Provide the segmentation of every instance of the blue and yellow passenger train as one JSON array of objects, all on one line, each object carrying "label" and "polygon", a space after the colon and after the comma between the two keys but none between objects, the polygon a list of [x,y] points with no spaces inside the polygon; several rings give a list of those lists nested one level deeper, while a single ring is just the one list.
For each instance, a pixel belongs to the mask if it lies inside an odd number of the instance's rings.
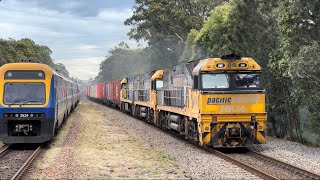
[{"label": "blue and yellow passenger train", "polygon": [[47,65],[38,63],[12,63],[3,65],[0,69],[0,140],[7,144],[20,143],[41,143],[51,140],[55,135],[64,120],[78,104],[80,97],[79,88],[77,84],[64,77],[51,68]]}]

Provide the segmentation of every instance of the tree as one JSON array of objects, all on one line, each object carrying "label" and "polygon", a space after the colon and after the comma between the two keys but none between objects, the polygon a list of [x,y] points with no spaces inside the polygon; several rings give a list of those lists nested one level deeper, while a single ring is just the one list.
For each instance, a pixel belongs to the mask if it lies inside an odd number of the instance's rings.
[{"label": "tree", "polygon": [[134,15],[125,21],[125,25],[129,25],[133,27],[128,34],[130,38],[132,38],[138,41],[142,40],[147,41],[150,47],[153,47],[162,54],[168,55],[172,65],[177,63],[178,58],[181,56],[184,48],[184,43],[190,30],[193,29],[199,29],[202,27],[204,20],[208,15],[208,11],[218,4],[222,3],[224,1],[196,0],[156,0],[152,1],[148,0],[135,0]]},{"label": "tree", "polygon": [[69,72],[68,72],[63,64],[54,64],[51,57],[52,52],[49,47],[42,45],[40,45],[36,44],[33,40],[26,38],[25,38],[18,40],[10,39],[8,40],[0,39],[0,65],[2,65],[8,63],[17,63],[22,61],[23,60],[29,60],[32,62],[37,63],[41,63],[46,64],[53,68],[57,70],[62,74],[67,77],[69,77]]},{"label": "tree", "polygon": [[267,63],[268,54],[270,50],[269,44],[265,44],[271,40],[270,31],[267,27],[267,22],[265,16],[264,18],[259,10],[259,2],[250,0],[234,0],[219,6],[210,12],[210,16],[201,29],[195,40],[196,48],[200,48],[199,56],[203,56],[204,53],[208,56],[221,56],[225,54],[235,53],[241,56],[250,56],[257,60],[262,67],[266,67]]},{"label": "tree", "polygon": [[[278,47],[271,54],[269,65],[270,69],[278,83],[277,91],[272,91],[272,96],[277,96],[280,100],[278,104],[274,104],[274,109],[283,109],[286,124],[285,128],[287,132],[286,134],[290,139],[295,140],[302,141],[300,125],[300,120],[299,109],[305,105],[301,100],[302,98],[301,93],[301,87],[297,86],[297,79],[290,75],[290,64],[294,62],[293,60],[298,57],[302,58],[301,51],[306,45],[308,50],[310,45],[316,42],[319,42],[320,37],[319,36],[320,30],[319,26],[320,12],[319,13],[320,2],[315,0],[301,1],[303,0],[287,0],[282,2],[281,2],[277,19],[276,18],[279,32]],[[310,67],[302,67],[308,69]],[[275,90],[276,88],[271,89]]]}]

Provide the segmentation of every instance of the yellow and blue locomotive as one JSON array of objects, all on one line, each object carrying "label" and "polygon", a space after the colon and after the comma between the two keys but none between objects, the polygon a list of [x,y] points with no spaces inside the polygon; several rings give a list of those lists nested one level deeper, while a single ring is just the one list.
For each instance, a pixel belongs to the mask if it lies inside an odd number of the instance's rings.
[{"label": "yellow and blue locomotive", "polygon": [[44,64],[36,63],[12,63],[3,65],[0,69],[0,122],[0,140],[7,144],[20,143],[40,143],[48,141],[52,139],[63,121],[77,105],[80,97],[79,92],[79,88],[77,84],[64,77],[48,66]]}]

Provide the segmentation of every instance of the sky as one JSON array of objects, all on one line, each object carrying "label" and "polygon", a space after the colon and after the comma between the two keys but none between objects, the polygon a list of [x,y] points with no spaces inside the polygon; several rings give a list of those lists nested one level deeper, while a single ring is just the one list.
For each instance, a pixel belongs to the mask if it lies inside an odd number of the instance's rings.
[{"label": "sky", "polygon": [[72,77],[76,77],[83,80],[87,80],[96,76],[99,72],[99,65],[105,58],[109,50],[123,41],[127,42],[132,47],[137,47],[137,42],[128,39],[127,33],[131,27],[123,25],[124,21],[132,15],[132,7],[134,4],[134,0],[0,0],[0,38],[5,39],[12,38],[17,40],[23,38],[29,38],[39,44],[48,46],[53,52],[52,57],[55,63],[63,63],[66,67]]}]

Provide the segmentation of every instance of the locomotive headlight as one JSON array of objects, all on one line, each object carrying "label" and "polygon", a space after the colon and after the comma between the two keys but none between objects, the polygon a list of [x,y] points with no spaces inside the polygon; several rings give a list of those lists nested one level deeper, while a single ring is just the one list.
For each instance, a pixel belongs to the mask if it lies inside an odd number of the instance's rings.
[{"label": "locomotive headlight", "polygon": [[13,74],[10,72],[6,75],[9,77],[12,77]]},{"label": "locomotive headlight", "polygon": [[41,72],[39,72],[38,75],[38,77],[43,77],[43,73]]},{"label": "locomotive headlight", "polygon": [[31,112],[30,117],[34,117],[34,113],[33,115]]},{"label": "locomotive headlight", "polygon": [[224,68],[225,66],[225,64],[224,63],[220,63],[215,66],[218,68]]},{"label": "locomotive headlight", "polygon": [[15,114],[15,117],[18,118],[19,116],[19,114]]},{"label": "locomotive headlight", "polygon": [[4,117],[8,117],[8,114],[4,114]]}]

